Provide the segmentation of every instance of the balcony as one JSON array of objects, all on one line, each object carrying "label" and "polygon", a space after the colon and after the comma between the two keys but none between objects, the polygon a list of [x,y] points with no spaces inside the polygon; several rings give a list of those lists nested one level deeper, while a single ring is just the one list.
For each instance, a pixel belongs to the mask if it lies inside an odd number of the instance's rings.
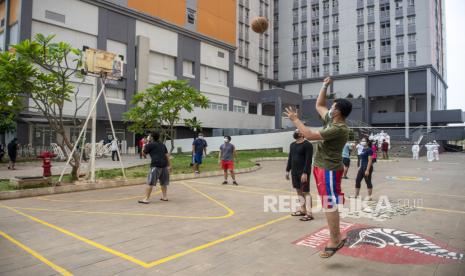
[{"label": "balcony", "polygon": [[401,45],[397,45],[396,48],[396,52],[397,54],[404,53],[404,46],[403,44]]},{"label": "balcony", "polygon": [[339,11],[338,6],[336,6],[332,8],[332,15],[338,15],[339,13]]},{"label": "balcony", "polygon": [[323,59],[323,64],[329,64],[330,63],[330,59],[329,56],[324,56]]},{"label": "balcony", "polygon": [[403,17],[403,8],[396,8],[395,11],[395,17],[398,18]]},{"label": "balcony", "polygon": [[375,48],[370,49],[368,50],[368,54],[367,56],[368,58],[375,57],[376,55]]},{"label": "balcony", "polygon": [[365,8],[364,7],[364,0],[357,0],[357,9]]},{"label": "balcony", "polygon": [[367,16],[367,24],[369,23],[373,23],[375,22],[375,18],[374,14],[371,14]]},{"label": "balcony", "polygon": [[362,42],[366,39],[364,39],[364,34],[362,33],[358,33],[357,36],[357,42]]},{"label": "balcony", "polygon": [[323,16],[329,16],[329,9],[323,9]]},{"label": "balcony", "polygon": [[364,23],[364,18],[362,15],[361,17],[357,17],[357,25],[363,25]]},{"label": "balcony", "polygon": [[323,48],[329,48],[330,44],[330,43],[329,39],[325,39],[327,40],[323,40]]},{"label": "balcony", "polygon": [[385,22],[390,20],[390,12],[386,11],[384,12],[380,12],[380,22]]},{"label": "balcony", "polygon": [[338,46],[339,44],[339,38],[337,37],[335,38],[333,38],[332,41],[332,46]]},{"label": "balcony", "polygon": [[382,46],[381,49],[381,56],[390,56],[391,52],[391,47],[389,46]]},{"label": "balcony", "polygon": [[296,68],[298,68],[299,64],[297,60],[294,60],[293,62],[293,66],[294,70]]},{"label": "balcony", "polygon": [[357,54],[357,58],[360,59],[364,59],[365,55],[365,53],[362,49],[361,51],[358,51]]},{"label": "balcony", "polygon": [[390,38],[391,34],[391,32],[390,28],[382,28],[380,32],[380,37],[381,39]]},{"label": "balcony", "polygon": [[319,50],[319,42],[312,42],[311,46],[312,50]]},{"label": "balcony", "polygon": [[299,32],[297,31],[293,31],[293,38],[297,38],[299,36]]},{"label": "balcony", "polygon": [[387,70],[391,69],[391,63],[381,63],[381,70]]},{"label": "balcony", "polygon": [[373,0],[367,0],[367,6],[373,6],[376,4],[374,2],[376,1]]},{"label": "balcony", "polygon": [[302,61],[301,59],[301,67],[307,67],[307,59],[303,59]]},{"label": "balcony", "polygon": [[293,24],[297,24],[298,22],[298,16],[293,16]]},{"label": "balcony", "polygon": [[314,18],[319,18],[319,11],[312,11],[311,15],[313,19]]},{"label": "balcony", "polygon": [[[447,123],[463,123],[463,119],[461,110],[435,110],[431,112],[431,123],[438,123],[442,124]],[[371,124],[405,124],[405,112],[391,112],[387,113],[371,113]],[[409,122],[413,124],[426,124],[427,120],[427,111],[421,112],[409,112]]]},{"label": "balcony", "polygon": [[403,25],[398,26],[400,25],[396,26],[396,35],[399,36],[404,34],[404,30]]},{"label": "balcony", "polygon": [[410,4],[407,8],[407,16],[414,15],[415,15],[415,6],[410,6]]},{"label": "balcony", "polygon": [[293,46],[293,53],[298,53],[298,46]]},{"label": "balcony", "polygon": [[374,40],[375,38],[375,32],[374,31],[372,32],[368,32],[367,40]]},{"label": "balcony", "polygon": [[318,66],[319,64],[319,60],[320,62],[319,58],[312,58],[311,63],[312,66]]},{"label": "balcony", "polygon": [[307,0],[301,0],[301,7],[307,7]]},{"label": "balcony", "polygon": [[339,62],[339,55],[334,55],[332,58],[332,62],[335,63],[335,62]]},{"label": "balcony", "polygon": [[409,34],[416,33],[416,24],[409,24],[407,27],[407,33]]},{"label": "balcony", "polygon": [[294,0],[293,5],[293,9],[298,9],[299,8],[298,4],[299,6],[298,0]]},{"label": "balcony", "polygon": [[409,43],[408,46],[408,52],[415,52],[417,50],[416,47],[416,43],[412,42],[414,43]]},{"label": "balcony", "polygon": [[330,30],[329,25],[330,24],[324,24],[323,27],[323,32],[329,32],[329,28]]},{"label": "balcony", "polygon": [[339,30],[339,23],[337,22],[333,22],[332,27],[334,31]]}]

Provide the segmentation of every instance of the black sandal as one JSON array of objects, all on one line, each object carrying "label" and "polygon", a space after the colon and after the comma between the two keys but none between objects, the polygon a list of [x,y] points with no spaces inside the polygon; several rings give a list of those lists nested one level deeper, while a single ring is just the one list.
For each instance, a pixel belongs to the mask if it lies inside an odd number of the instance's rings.
[{"label": "black sandal", "polygon": [[168,199],[166,199],[160,198],[161,201],[168,201]]},{"label": "black sandal", "polygon": [[309,215],[306,215],[304,216],[298,220],[302,221],[309,221],[314,220],[314,217]]},{"label": "black sandal", "polygon": [[324,251],[320,252],[320,254],[319,254],[321,258],[328,258],[334,255],[337,251],[343,247],[346,241],[346,239],[342,239],[340,243],[336,246],[338,247],[326,247],[325,246]]},{"label": "black sandal", "polygon": [[296,212],[291,213],[291,216],[305,216],[306,214],[304,212],[300,211],[296,211]]}]

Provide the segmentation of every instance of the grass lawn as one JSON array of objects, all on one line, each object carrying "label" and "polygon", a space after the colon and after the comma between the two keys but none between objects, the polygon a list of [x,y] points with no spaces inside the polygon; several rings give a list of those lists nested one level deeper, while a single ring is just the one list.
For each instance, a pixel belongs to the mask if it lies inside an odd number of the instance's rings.
[{"label": "grass lawn", "polygon": [[[275,150],[256,150],[252,151],[237,151],[239,163],[234,165],[237,169],[254,167],[255,163],[250,159],[268,157],[286,157],[288,154]],[[173,174],[177,174],[192,173],[192,168],[190,167],[191,159],[191,154],[174,154],[172,160],[173,170]],[[201,172],[221,170],[218,161],[218,153],[213,153],[204,158],[203,163],[200,168]],[[143,165],[141,166],[132,167],[125,170],[127,178],[139,178],[147,176],[149,165]],[[122,174],[121,169],[110,169],[106,170],[96,170],[96,179],[106,179],[121,178]],[[15,188],[9,185],[9,180],[0,180],[0,191],[14,190]],[[70,178],[69,175],[65,175],[62,182],[70,182]],[[58,181],[58,176],[53,176],[53,182]]]}]

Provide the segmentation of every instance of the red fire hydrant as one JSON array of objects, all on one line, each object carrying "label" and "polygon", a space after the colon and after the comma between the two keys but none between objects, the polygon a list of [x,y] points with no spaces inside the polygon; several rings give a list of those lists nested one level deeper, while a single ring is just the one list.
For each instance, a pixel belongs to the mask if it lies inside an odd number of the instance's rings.
[{"label": "red fire hydrant", "polygon": [[43,153],[37,157],[43,159],[43,166],[42,164],[43,170],[43,176],[45,177],[49,177],[52,175],[51,172],[51,166],[52,168],[51,162],[51,158],[56,157],[56,154],[46,151],[45,152],[41,152]]}]

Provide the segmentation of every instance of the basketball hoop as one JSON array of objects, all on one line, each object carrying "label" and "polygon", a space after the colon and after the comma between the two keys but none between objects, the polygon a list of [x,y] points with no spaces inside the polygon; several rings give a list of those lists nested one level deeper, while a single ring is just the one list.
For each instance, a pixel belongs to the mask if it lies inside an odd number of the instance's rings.
[{"label": "basketball hoop", "polygon": [[119,55],[105,51],[84,46],[83,48],[84,56],[84,68],[82,72],[84,74],[89,74],[98,76],[107,79],[116,80],[120,80],[123,78],[124,58],[122,55]]}]

